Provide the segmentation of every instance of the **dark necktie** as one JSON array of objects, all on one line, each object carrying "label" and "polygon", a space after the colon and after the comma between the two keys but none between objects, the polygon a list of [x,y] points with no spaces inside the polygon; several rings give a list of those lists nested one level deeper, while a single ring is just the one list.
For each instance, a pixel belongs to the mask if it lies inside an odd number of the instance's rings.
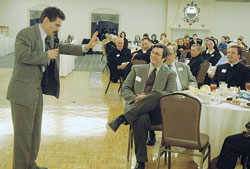
[{"label": "dark necktie", "polygon": [[156,77],[156,73],[157,69],[155,67],[152,72],[150,74],[146,82],[144,93],[146,94],[152,91],[152,88]]},{"label": "dark necktie", "polygon": [[49,44],[50,40],[50,37],[48,35],[45,39],[45,52],[47,52],[50,48],[50,42]]}]

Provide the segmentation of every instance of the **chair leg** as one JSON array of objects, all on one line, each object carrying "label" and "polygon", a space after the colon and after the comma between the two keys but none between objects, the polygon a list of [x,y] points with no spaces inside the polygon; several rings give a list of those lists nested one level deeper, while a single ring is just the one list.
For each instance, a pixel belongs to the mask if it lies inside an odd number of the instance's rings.
[{"label": "chair leg", "polygon": [[156,169],[159,169],[160,162],[160,158],[162,153],[162,146],[159,147],[159,148],[157,162]]},{"label": "chair leg", "polygon": [[102,54],[101,61],[103,60],[104,54]]},{"label": "chair leg", "polygon": [[203,169],[203,162],[204,154],[201,155],[200,164],[200,169]]},{"label": "chair leg", "polygon": [[[171,152],[168,152],[168,169],[171,169]],[[169,147],[169,150],[171,150],[171,147]]]},{"label": "chair leg", "polygon": [[111,81],[110,79],[107,87],[105,91],[105,95],[106,94],[110,85]]},{"label": "chair leg", "polygon": [[211,146],[209,144],[208,149],[208,169],[211,169]]},{"label": "chair leg", "polygon": [[107,69],[108,66],[106,62],[106,65],[104,67],[102,72],[106,71],[104,70]]},{"label": "chair leg", "polygon": [[128,163],[130,158],[131,142],[131,128],[130,126],[129,132],[128,145],[127,158]]},{"label": "chair leg", "polygon": [[167,163],[167,152],[164,152],[164,162],[166,166]]},{"label": "chair leg", "polygon": [[120,91],[123,84],[123,82],[121,78],[120,80],[120,87],[119,85],[118,94],[119,92]]}]

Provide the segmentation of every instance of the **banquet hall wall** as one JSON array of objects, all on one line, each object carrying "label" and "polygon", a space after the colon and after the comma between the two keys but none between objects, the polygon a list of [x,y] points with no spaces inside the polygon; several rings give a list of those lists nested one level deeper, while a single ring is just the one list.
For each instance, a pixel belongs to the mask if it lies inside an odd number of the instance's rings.
[{"label": "banquet hall wall", "polygon": [[[163,32],[167,32],[170,40],[176,39],[172,35],[171,27],[175,27],[180,24],[183,27],[188,24],[183,21],[183,6],[192,1],[185,0],[118,0],[93,0],[91,1],[85,0],[6,0],[0,0],[0,25],[6,25],[10,27],[10,36],[15,36],[19,30],[28,25],[29,21],[28,10],[47,5],[60,7],[66,14],[66,19],[61,29],[60,38],[65,40],[68,34],[73,34],[75,38],[81,41],[84,38],[90,38],[91,26],[91,12],[98,10],[100,8],[106,9],[106,11],[114,11],[120,15],[119,31],[126,31],[128,40],[133,40],[136,33],[141,35],[146,32],[150,34],[155,33],[158,37]],[[200,21],[190,26],[191,29],[195,28],[199,25],[205,24],[205,26],[198,29],[206,29],[209,36],[212,35],[219,39],[223,35],[229,35],[232,39],[236,39],[239,35],[243,35],[245,43],[250,45],[250,34],[248,33],[250,25],[248,21],[250,2],[230,2],[210,0],[192,0],[201,8]],[[177,10],[178,5],[181,6],[177,13],[171,12]],[[209,10],[205,10],[204,6],[209,6]],[[203,5],[204,1],[206,1],[206,5]],[[185,34],[186,30],[183,30],[183,34]]]}]

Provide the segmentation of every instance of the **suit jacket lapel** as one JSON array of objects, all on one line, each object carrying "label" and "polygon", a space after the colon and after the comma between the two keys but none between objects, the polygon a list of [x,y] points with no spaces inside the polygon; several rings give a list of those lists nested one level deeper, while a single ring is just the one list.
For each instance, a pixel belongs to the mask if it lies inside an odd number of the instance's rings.
[{"label": "suit jacket lapel", "polygon": [[[43,45],[40,31],[37,23],[34,27],[35,31],[36,40],[38,43],[39,51],[43,51]],[[42,73],[42,66],[40,66],[40,69]]]},{"label": "suit jacket lapel", "polygon": [[[148,74],[149,68],[150,67],[149,64],[148,65],[142,68],[141,71],[141,91],[142,89],[141,93],[143,93],[145,88],[146,82],[148,78]],[[145,73],[146,72],[148,73]]]},{"label": "suit jacket lapel", "polygon": [[161,83],[164,83],[164,78],[167,78],[163,76],[165,75],[165,73],[167,70],[165,66],[163,65],[165,64],[163,64],[158,73],[153,86],[152,90],[158,89],[161,85]]}]

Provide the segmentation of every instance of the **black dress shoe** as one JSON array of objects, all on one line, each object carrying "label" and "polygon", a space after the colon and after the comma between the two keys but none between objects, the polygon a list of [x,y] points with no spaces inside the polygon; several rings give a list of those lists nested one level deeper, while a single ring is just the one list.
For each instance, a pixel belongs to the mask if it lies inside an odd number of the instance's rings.
[{"label": "black dress shoe", "polygon": [[155,135],[151,136],[153,135],[149,135],[148,139],[147,140],[147,144],[148,146],[152,146],[155,145],[156,139]]},{"label": "black dress shoe", "polygon": [[135,168],[133,169],[145,169],[145,163],[143,162],[137,162]]},{"label": "black dress shoe", "polygon": [[108,124],[113,131],[116,132],[119,127],[123,122],[124,124],[124,120],[119,117],[110,122]]}]

